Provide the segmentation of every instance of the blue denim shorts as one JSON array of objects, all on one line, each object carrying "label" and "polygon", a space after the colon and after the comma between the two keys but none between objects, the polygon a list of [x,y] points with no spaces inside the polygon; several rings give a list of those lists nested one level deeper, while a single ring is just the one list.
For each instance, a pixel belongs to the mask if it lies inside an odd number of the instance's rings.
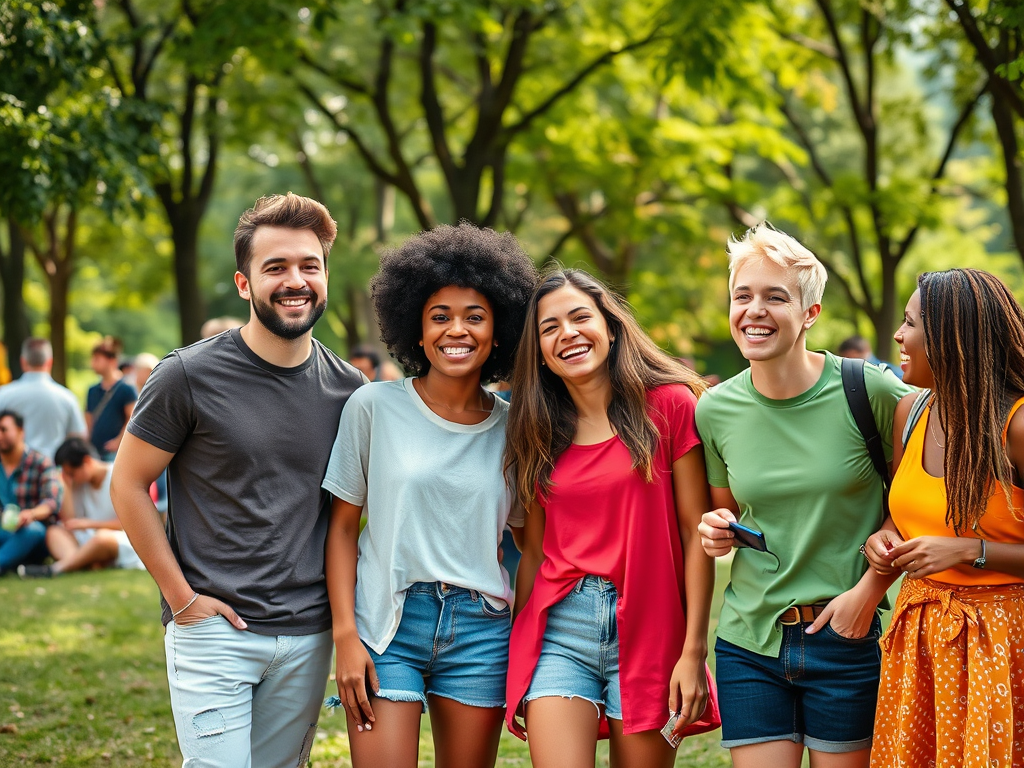
[{"label": "blue denim shorts", "polygon": [[396,635],[381,656],[368,648],[380,682],[379,697],[394,701],[420,701],[426,711],[427,695],[435,695],[472,706],[491,708],[504,706],[511,617],[511,608],[495,609],[478,592],[437,582],[417,582],[407,589],[401,620]]},{"label": "blue denim shorts", "polygon": [[616,613],[617,595],[614,585],[607,579],[590,575],[581,579],[568,595],[549,610],[541,653],[534,671],[531,684],[524,699],[525,703],[543,697],[583,698],[603,708],[607,717],[622,720],[622,710],[619,679],[618,642]]},{"label": "blue denim shorts", "polygon": [[858,639],[843,638],[829,624],[813,635],[805,635],[806,623],[783,627],[782,647],[777,658],[754,653],[721,639],[716,641],[716,673],[722,722],[722,747],[730,748],[772,741],[786,740],[805,744],[809,749],[829,753],[853,752],[871,746],[880,671],[880,619],[876,616],[866,637]]}]

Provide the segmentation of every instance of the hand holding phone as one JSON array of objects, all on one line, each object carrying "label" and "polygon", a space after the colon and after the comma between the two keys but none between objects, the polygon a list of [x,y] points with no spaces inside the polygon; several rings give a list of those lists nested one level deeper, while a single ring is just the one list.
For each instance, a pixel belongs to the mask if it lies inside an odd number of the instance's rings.
[{"label": "hand holding phone", "polygon": [[677,734],[673,733],[675,727],[678,720],[679,715],[675,712],[671,713],[667,722],[660,731],[661,734],[672,748],[675,749],[681,744],[682,737]]},{"label": "hand holding phone", "polygon": [[729,522],[728,526],[735,536],[735,546],[751,548],[761,552],[767,552],[767,546],[764,534],[761,532],[735,522]]}]

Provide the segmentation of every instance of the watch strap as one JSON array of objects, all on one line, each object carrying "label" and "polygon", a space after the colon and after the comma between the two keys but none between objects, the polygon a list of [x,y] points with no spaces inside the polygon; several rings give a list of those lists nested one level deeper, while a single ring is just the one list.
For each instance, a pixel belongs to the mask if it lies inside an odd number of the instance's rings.
[{"label": "watch strap", "polygon": [[981,553],[979,557],[974,560],[973,565],[974,568],[983,569],[986,567],[986,540],[982,538],[981,540]]}]

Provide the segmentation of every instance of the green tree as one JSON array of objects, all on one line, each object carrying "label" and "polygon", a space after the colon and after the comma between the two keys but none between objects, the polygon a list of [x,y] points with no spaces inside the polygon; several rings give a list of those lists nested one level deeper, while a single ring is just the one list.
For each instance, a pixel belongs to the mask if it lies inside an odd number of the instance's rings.
[{"label": "green tree", "polygon": [[161,118],[150,123],[150,133],[160,142],[159,161],[149,169],[152,185],[165,212],[174,246],[174,270],[182,344],[197,340],[206,314],[204,297],[200,287],[199,230],[213,196],[219,158],[225,142],[248,126],[233,126],[239,88],[244,89],[244,79],[234,76],[253,56],[273,63],[294,44],[290,35],[301,3],[284,0],[239,3],[222,0],[113,0],[103,5],[101,15],[107,68],[119,92],[158,110]]},{"label": "green tree", "polygon": [[[95,205],[111,215],[141,200],[145,183],[138,164],[148,145],[139,129],[143,115],[104,84],[102,70],[97,66],[98,50],[88,3],[70,1],[62,3],[9,2],[0,13],[0,26],[4,31],[3,57],[4,71],[2,114],[7,141],[0,155],[0,173],[10,182],[0,200],[16,235],[12,241],[26,244],[39,263],[49,288],[49,324],[54,353],[54,378],[64,382],[66,369],[65,336],[68,290],[77,265],[77,224],[81,210]],[[22,275],[11,274],[10,296],[21,290]]]},{"label": "green tree", "polygon": [[[746,226],[751,218],[739,212],[759,207],[785,228],[793,227],[827,265],[832,280],[852,307],[869,319],[875,331],[877,352],[884,358],[890,354],[898,306],[898,269],[923,232],[940,228],[944,196],[959,194],[946,182],[954,154],[984,92],[984,86],[941,95],[930,101],[907,58],[928,56],[915,32],[913,10],[904,2],[861,3],[855,0],[815,0],[801,3],[775,3],[755,9],[743,44],[761,68],[761,74],[750,73],[770,100],[763,119],[768,125],[774,120],[804,151],[803,163],[792,164],[776,162],[735,163],[731,170],[746,189],[736,189],[737,220]],[[942,115],[950,97],[954,103],[952,114]]]},{"label": "green tree", "polygon": [[508,217],[508,165],[511,151],[529,129],[538,124],[594,74],[619,57],[668,40],[679,27],[673,9],[686,3],[625,3],[602,0],[581,3],[517,0],[501,3],[488,0],[412,2],[398,0],[371,5],[357,2],[342,3],[312,21],[323,28],[294,71],[295,83],[338,130],[346,135],[372,173],[405,197],[420,227],[427,228],[440,221],[468,220],[491,227]]},{"label": "green tree", "polygon": [[988,92],[988,104],[1003,160],[1006,207],[1013,241],[1020,256],[1024,261],[1024,175],[1022,171],[1021,135],[1024,119],[1024,4],[1018,0],[994,0],[973,4],[960,0],[946,0],[964,41],[973,55],[974,67]]}]

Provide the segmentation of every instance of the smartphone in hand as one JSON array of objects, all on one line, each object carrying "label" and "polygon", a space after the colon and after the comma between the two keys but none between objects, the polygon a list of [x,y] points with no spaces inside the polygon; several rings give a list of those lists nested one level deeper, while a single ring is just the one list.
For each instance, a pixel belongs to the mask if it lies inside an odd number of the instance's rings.
[{"label": "smartphone in hand", "polygon": [[678,747],[682,740],[680,736],[673,733],[675,727],[678,720],[678,714],[672,712],[669,719],[660,732],[670,746],[674,749]]},{"label": "smartphone in hand", "polygon": [[767,547],[765,537],[763,533],[735,522],[729,522],[729,528],[734,534],[736,541],[736,546],[751,548],[761,552],[767,552]]}]

